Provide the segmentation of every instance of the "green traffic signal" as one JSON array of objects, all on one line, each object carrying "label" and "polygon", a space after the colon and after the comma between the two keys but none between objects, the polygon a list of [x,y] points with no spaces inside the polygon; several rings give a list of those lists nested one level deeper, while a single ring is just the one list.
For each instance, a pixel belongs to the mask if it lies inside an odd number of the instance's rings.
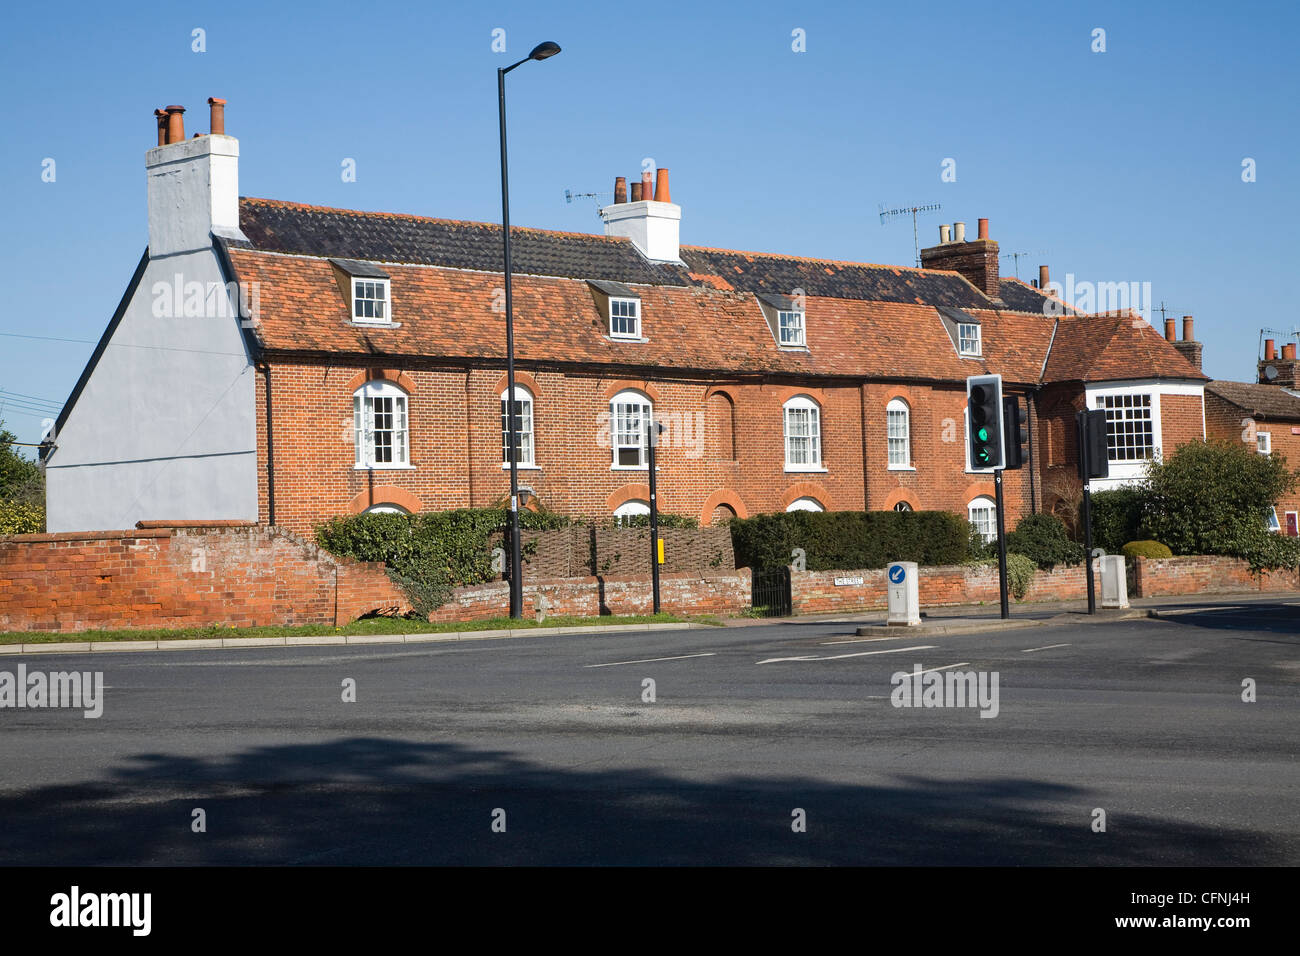
[{"label": "green traffic signal", "polygon": [[985,442],[989,441],[989,430],[985,427],[980,427],[976,433],[977,440],[981,442]]}]

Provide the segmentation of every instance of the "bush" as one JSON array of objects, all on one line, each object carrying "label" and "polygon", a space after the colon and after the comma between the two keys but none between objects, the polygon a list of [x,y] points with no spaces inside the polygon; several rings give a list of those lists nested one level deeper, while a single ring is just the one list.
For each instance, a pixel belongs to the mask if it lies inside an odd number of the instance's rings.
[{"label": "bush", "polygon": [[795,548],[804,550],[807,570],[858,569],[881,568],[892,561],[903,560],[930,566],[960,564],[968,553],[969,527],[967,521],[948,512],[856,512],[812,512],[798,511],[731,520],[730,525],[737,566],[766,570],[790,565]]},{"label": "bush", "polygon": [[1097,492],[1091,495],[1091,509],[1093,544],[1109,553],[1119,553],[1125,543],[1137,540],[1142,537],[1144,512],[1149,493],[1144,487],[1132,486]]},{"label": "bush", "polygon": [[[485,582],[497,576],[492,569],[491,537],[508,529],[509,515],[504,509],[486,508],[412,514],[367,514],[337,517],[316,526],[316,542],[329,553],[366,561],[384,561],[390,577],[412,601],[414,613],[424,616],[444,603],[454,587]],[[519,512],[521,531],[549,529],[569,525],[569,518],[550,512],[534,512],[524,509]]]},{"label": "bush", "polygon": [[1150,537],[1166,543],[1175,554],[1213,554],[1246,558],[1254,568],[1276,567],[1275,561],[1288,562],[1296,549],[1277,544],[1264,519],[1277,500],[1295,489],[1298,476],[1288,468],[1283,455],[1258,455],[1253,447],[1239,442],[1199,441],[1183,445],[1166,462],[1150,462],[1145,528]]},{"label": "bush", "polygon": [[45,510],[43,506],[15,501],[0,501],[0,535],[7,535],[33,533],[42,533],[45,529]]},{"label": "bush", "polygon": [[1165,545],[1155,540],[1142,540],[1140,541],[1131,541],[1123,545],[1121,551],[1125,557],[1131,559],[1139,556],[1149,558],[1168,558],[1173,556],[1173,552]]},{"label": "bush", "polygon": [[1007,555],[1007,580],[1009,593],[1018,601],[1023,600],[1031,585],[1038,566],[1033,559],[1026,555],[1009,551]]},{"label": "bush", "polygon": [[1049,570],[1057,564],[1081,564],[1084,557],[1083,548],[1069,539],[1065,526],[1059,518],[1051,514],[1028,514],[1021,518],[1014,531],[1007,534],[1006,545],[1009,552],[1015,552],[1033,560],[1037,567]]}]

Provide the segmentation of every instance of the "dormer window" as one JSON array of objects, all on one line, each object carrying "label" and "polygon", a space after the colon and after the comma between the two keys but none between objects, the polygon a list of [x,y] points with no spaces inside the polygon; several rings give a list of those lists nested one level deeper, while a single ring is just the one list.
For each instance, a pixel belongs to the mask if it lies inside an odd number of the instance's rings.
[{"label": "dormer window", "polygon": [[957,308],[939,305],[937,312],[951,340],[957,349],[959,356],[965,358],[978,357],[982,356],[981,326],[979,318],[972,314]]},{"label": "dormer window", "polygon": [[641,338],[639,300],[635,298],[610,298],[610,334],[612,338]]},{"label": "dormer window", "polygon": [[388,323],[390,316],[388,308],[389,298],[389,279],[353,279],[353,319],[357,322],[369,322]]},{"label": "dormer window", "polygon": [[391,281],[389,275],[372,263],[354,260],[331,259],[340,290],[346,299],[349,319],[353,324],[394,326],[391,296]]},{"label": "dormer window", "polygon": [[641,319],[641,299],[635,290],[622,283],[599,280],[589,280],[594,299],[606,322],[607,333],[610,339],[637,341],[644,341]]},{"label": "dormer window", "polygon": [[779,348],[806,349],[805,314],[802,304],[803,300],[784,295],[767,293],[758,293],[756,297]]},{"label": "dormer window", "polygon": [[783,310],[778,312],[779,340],[781,345],[787,347],[800,347],[805,346],[804,326],[804,312],[797,310]]}]

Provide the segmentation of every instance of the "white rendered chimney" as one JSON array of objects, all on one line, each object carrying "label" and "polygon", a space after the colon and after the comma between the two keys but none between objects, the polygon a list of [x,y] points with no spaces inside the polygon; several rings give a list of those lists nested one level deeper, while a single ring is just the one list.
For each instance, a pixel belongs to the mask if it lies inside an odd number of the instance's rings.
[{"label": "white rendered chimney", "polygon": [[222,134],[206,134],[157,146],[146,153],[148,187],[149,253],[153,257],[210,248],[213,235],[237,239],[246,239],[239,229],[238,186],[238,139]]},{"label": "white rendered chimney", "polygon": [[[669,201],[658,201],[654,199],[643,199],[635,202],[617,202],[601,209],[600,214],[605,226],[605,235],[629,238],[646,258],[654,261],[680,263],[680,229],[681,207]],[[656,195],[668,196],[668,169],[659,169]]]}]

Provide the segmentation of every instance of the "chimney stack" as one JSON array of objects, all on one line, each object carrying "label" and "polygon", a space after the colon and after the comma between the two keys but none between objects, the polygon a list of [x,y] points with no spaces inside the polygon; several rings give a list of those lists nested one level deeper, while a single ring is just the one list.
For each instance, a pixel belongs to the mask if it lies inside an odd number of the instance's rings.
[{"label": "chimney stack", "polygon": [[1045,291],[1050,284],[1049,269],[1048,265],[1039,265],[1039,289]]},{"label": "chimney stack", "polygon": [[1296,347],[1295,343],[1283,343],[1279,350],[1274,339],[1265,339],[1263,357],[1257,364],[1257,382],[1292,389],[1300,387],[1300,380],[1297,376]]},{"label": "chimney stack", "polygon": [[642,171],[640,182],[630,183],[630,203],[624,193],[627,184],[623,177],[616,177],[614,202],[600,210],[606,235],[628,238],[643,256],[652,261],[680,263],[680,230],[681,208],[670,200],[669,169],[660,167],[653,176],[649,171]]},{"label": "chimney stack", "polygon": [[962,275],[991,299],[1000,299],[1000,287],[998,243],[988,237],[988,219],[979,219],[978,238],[969,241],[965,240],[965,223],[961,221],[952,224],[951,234],[947,225],[940,226],[940,243],[936,246],[921,250],[922,268],[955,271]]},{"label": "chimney stack", "polygon": [[[1195,341],[1193,333],[1193,317],[1186,314],[1183,318],[1183,331],[1182,340],[1173,343],[1175,348],[1199,371],[1202,367],[1202,357],[1203,347],[1202,343]],[[1173,319],[1166,319],[1166,326],[1167,338],[1172,342]]]},{"label": "chimney stack", "polygon": [[174,105],[155,112],[159,130],[159,144],[146,152],[149,230],[149,254],[150,258],[211,249],[213,236],[246,240],[239,228],[238,189],[238,141],[224,134],[224,100],[215,97],[208,100],[212,110],[212,134],[185,140],[182,106]]}]

